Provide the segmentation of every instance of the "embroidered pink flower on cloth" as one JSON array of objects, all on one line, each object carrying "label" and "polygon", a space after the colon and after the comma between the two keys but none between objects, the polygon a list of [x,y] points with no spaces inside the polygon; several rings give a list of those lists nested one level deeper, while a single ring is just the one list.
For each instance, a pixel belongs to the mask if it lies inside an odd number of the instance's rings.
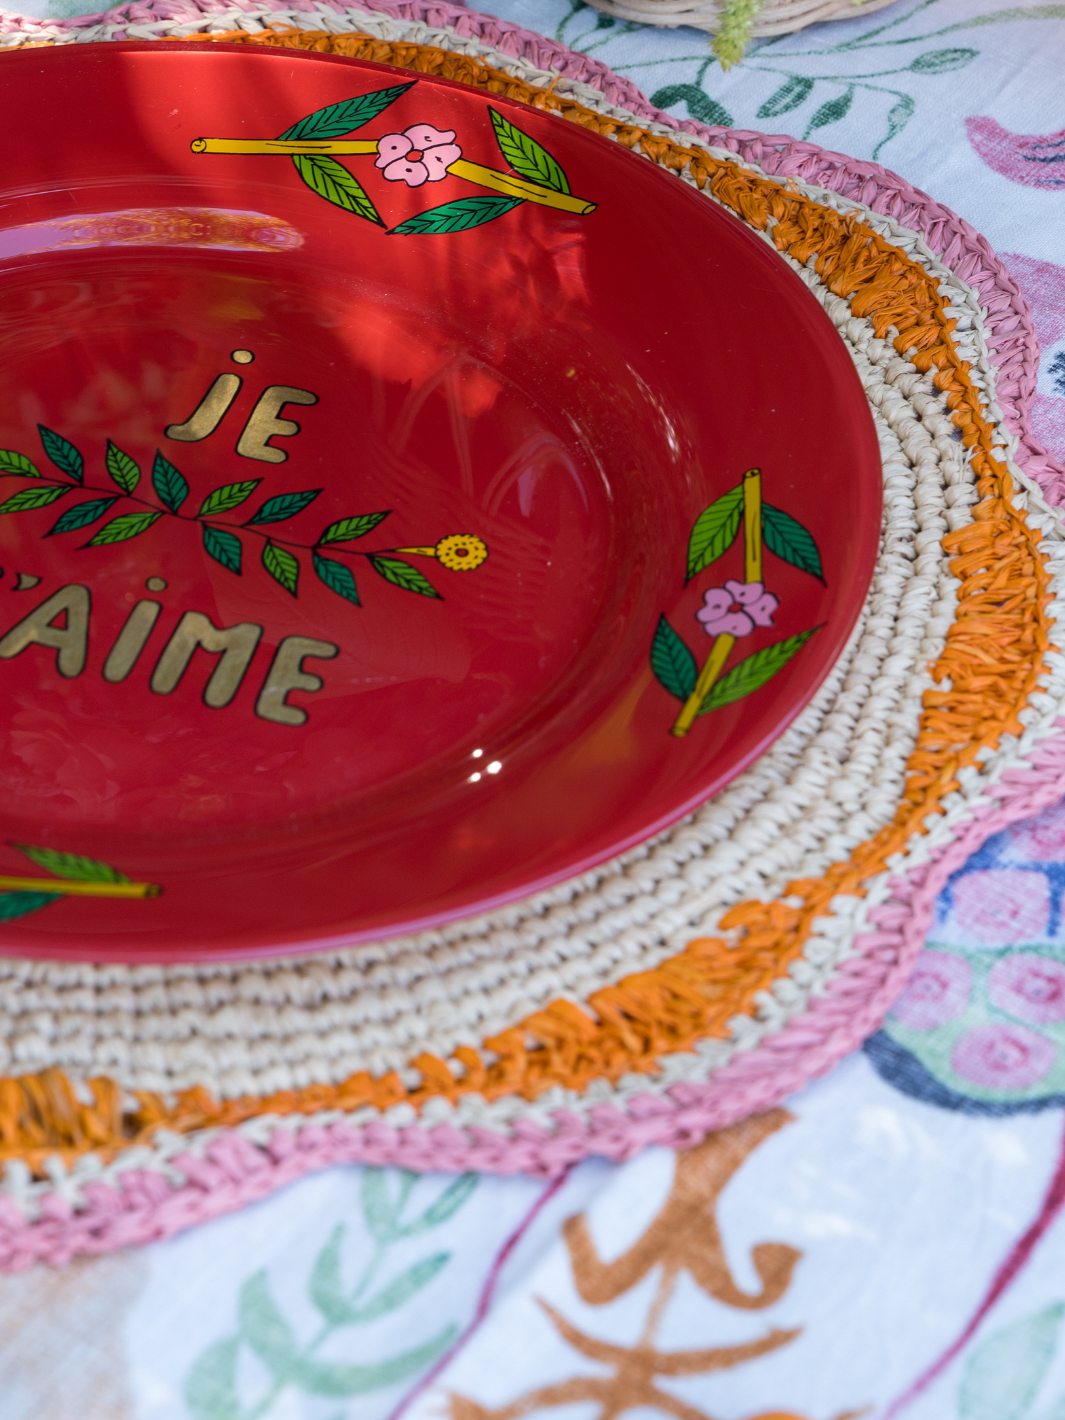
[{"label": "embroidered pink flower on cloth", "polygon": [[1065,962],[1031,953],[1018,953],[1004,958],[995,964],[989,976],[988,985],[989,998],[995,1006],[1021,1019],[1037,1024],[1045,1024],[1065,1020]]},{"label": "embroidered pink flower on cloth", "polygon": [[704,606],[695,614],[709,637],[728,634],[738,638],[750,634],[755,626],[768,627],[773,625],[772,616],[779,605],[779,599],[765,591],[762,582],[741,583],[730,579],[722,587],[709,589],[704,595]]},{"label": "embroidered pink flower on cloth", "polygon": [[1007,830],[1009,839],[1020,855],[1032,861],[1052,862],[1065,854],[1065,804],[1059,803],[1051,806],[1035,816],[1012,824]]},{"label": "embroidered pink flower on cloth", "polygon": [[919,957],[914,970],[893,1008],[892,1015],[905,1026],[917,1031],[931,1030],[957,1017],[965,1010],[970,994],[972,973],[969,964],[964,958],[943,952],[924,950]]},{"label": "embroidered pink flower on cloth", "polygon": [[375,166],[382,170],[386,181],[402,181],[413,187],[442,180],[446,176],[448,167],[461,156],[463,150],[454,142],[456,131],[441,131],[428,124],[415,124],[401,133],[386,134],[379,141]]},{"label": "embroidered pink flower on cloth", "polygon": [[952,1052],[951,1065],[956,1074],[987,1088],[1006,1090],[1024,1089],[1040,1081],[1050,1072],[1057,1054],[1055,1045],[1046,1038],[1020,1026],[993,1024],[974,1028],[962,1035]]},{"label": "embroidered pink flower on cloth", "polygon": [[966,874],[954,885],[954,918],[959,927],[984,946],[1001,947],[1031,942],[1045,933],[1048,927],[1050,908],[1048,880],[1042,872],[1020,869],[1004,868],[980,870]]}]

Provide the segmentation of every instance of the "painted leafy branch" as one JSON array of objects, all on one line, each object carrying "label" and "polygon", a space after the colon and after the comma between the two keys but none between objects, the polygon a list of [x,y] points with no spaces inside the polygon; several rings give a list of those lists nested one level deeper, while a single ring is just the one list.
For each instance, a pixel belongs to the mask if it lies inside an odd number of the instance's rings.
[{"label": "painted leafy branch", "polygon": [[[489,554],[479,537],[452,534],[427,547],[389,548],[368,552],[348,546],[374,530],[390,514],[390,510],[348,516],[330,523],[313,543],[293,541],[268,531],[305,511],[322,492],[321,488],[293,491],[269,497],[241,522],[226,522],[219,518],[249,502],[262,479],[241,480],[216,487],[202,500],[196,513],[185,511],[191,491],[186,477],[157,449],[149,476],[156,503],[139,496],[143,470],[134,458],[109,440],[103,463],[115,489],[86,484],[82,452],[62,436],[40,424],[39,431],[44,451],[63,479],[47,478],[24,453],[0,450],[0,476],[27,480],[27,485],[0,503],[0,514],[12,514],[42,509],[71,494],[90,493],[98,495],[69,505],[43,536],[50,537],[98,526],[82,547],[98,547],[133,540],[167,516],[199,525],[205,554],[234,575],[243,575],[244,537],[260,539],[260,561],[267,574],[294,597],[298,595],[301,564],[297,552],[310,552],[312,569],[322,585],[355,606],[362,605],[352,567],[324,550],[364,559],[377,574],[394,586],[429,598],[442,599],[439,592],[415,566],[393,554],[399,552],[434,557],[449,570],[474,570]],[[141,505],[100,522],[121,501]]]},{"label": "painted leafy branch", "polygon": [[[415,85],[415,80],[329,105],[303,118],[279,135],[280,140],[307,140],[317,142],[341,137],[357,130],[376,117]],[[326,200],[381,227],[386,226],[365,190],[347,168],[330,155],[296,153],[291,156],[296,170],[308,187]]]},{"label": "painted leafy branch", "polygon": [[411,88],[414,81],[329,105],[303,118],[274,140],[199,138],[192,141],[192,152],[290,156],[302,180],[321,198],[380,227],[385,225],[363,186],[339,159],[343,157],[374,156],[385,180],[403,182],[412,187],[453,177],[490,189],[492,194],[454,198],[398,223],[388,235],[439,235],[463,232],[497,219],[527,201],[583,216],[595,210],[596,204],[573,195],[565,172],[551,153],[497,110],[487,107],[495,138],[510,171],[501,171],[464,159],[454,131],[423,123],[373,139],[352,139],[349,135],[380,114]]},{"label": "painted leafy branch", "polygon": [[38,867],[54,875],[50,878],[22,877],[0,874],[0,921],[11,921],[28,915],[48,906],[64,896],[146,898],[158,896],[161,890],[156,884],[131,881],[126,875],[109,865],[94,859],[49,848],[22,844],[11,844]]},{"label": "painted leafy branch", "polygon": [[[753,116],[765,122],[814,104],[792,130],[807,140],[821,129],[844,120],[856,102],[887,105],[880,137],[870,153],[875,160],[886,144],[903,131],[916,112],[916,99],[907,89],[915,76],[919,81],[960,70],[980,57],[977,48],[952,46],[928,48],[911,58],[912,48],[964,29],[1003,20],[1044,17],[1046,7],[1040,6],[976,15],[931,32],[884,38],[927,8],[933,0],[924,0],[871,29],[836,44],[781,50],[781,42],[798,43],[793,36],[775,36],[752,47],[742,59],[735,55],[738,65],[750,74],[763,74],[776,85]],[[702,89],[714,56],[701,57],[692,83],[671,83],[651,93],[651,104],[668,110],[685,103],[690,116],[708,124],[737,127],[734,117]],[[820,71],[826,58],[847,59],[867,49],[873,53],[851,73],[802,72],[808,57]],[[656,63],[678,63],[693,56],[679,56]],[[889,67],[869,68],[887,57]],[[746,91],[754,93],[759,80],[751,80]],[[574,0],[576,10],[582,7],[582,0]],[[742,8],[747,0],[735,0]]]},{"label": "painted leafy branch", "polygon": [[726,670],[727,661],[738,637],[748,635],[757,626],[771,626],[778,599],[766,591],[762,579],[763,549],[824,582],[820,552],[811,533],[790,514],[761,500],[761,470],[751,469],[740,484],[724,493],[703,511],[692,528],[687,553],[686,584],[724,555],[732,546],[744,524],[744,583],[730,581],[705,593],[704,606],[696,616],[713,640],[710,652],[701,670],[692,651],[663,614],[658,621],[651,648],[651,669],[662,687],[684,704],[672,730],[675,736],[686,736],[696,718],[754,693],[782,670],[820,628],[815,627],[762,647]]},{"label": "painted leafy branch", "polygon": [[[467,1201],[479,1181],[472,1173],[458,1177],[412,1221],[402,1218],[418,1176],[400,1170],[398,1188],[393,1191],[391,1171],[367,1167],[362,1177],[361,1206],[371,1245],[370,1254],[355,1285],[345,1285],[343,1263],[344,1225],[337,1226],[315,1258],[307,1283],[307,1296],[322,1320],[317,1332],[303,1345],[272,1294],[266,1272],[260,1269],[245,1282],[238,1297],[236,1333],[211,1345],[196,1359],[185,1380],[184,1397],[192,1420],[258,1420],[268,1414],[284,1391],[294,1389],[308,1396],[338,1399],[365,1395],[413,1377],[440,1356],[454,1340],[458,1328],[451,1322],[429,1339],[389,1357],[354,1364],[322,1359],[319,1350],[338,1331],[364,1326],[403,1307],[445,1268],[452,1254],[443,1250],[426,1255],[374,1287],[383,1264],[393,1246],[447,1222]],[[270,1376],[267,1390],[247,1408],[243,1405],[239,1372],[241,1353],[246,1350],[258,1358]]]},{"label": "painted leafy branch", "polygon": [[[568,197],[571,191],[567,176],[559,163],[544,147],[489,105],[488,110],[496,140],[503,158],[518,178],[552,192]],[[529,199],[518,195],[472,196],[453,200],[419,214],[396,226],[391,234],[441,233],[467,230],[497,219]]]}]

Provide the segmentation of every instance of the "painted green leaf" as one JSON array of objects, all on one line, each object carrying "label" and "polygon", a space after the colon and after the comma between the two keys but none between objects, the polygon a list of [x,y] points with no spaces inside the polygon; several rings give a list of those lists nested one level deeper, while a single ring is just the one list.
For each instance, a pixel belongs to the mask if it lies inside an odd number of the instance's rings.
[{"label": "painted green leaf", "polygon": [[189,486],[182,474],[157,450],[155,456],[152,473],[152,483],[157,495],[162,503],[173,513],[177,513],[188,495]]},{"label": "painted green leaf", "polygon": [[849,111],[853,100],[854,89],[849,89],[841,95],[824,103],[814,114],[807,126],[806,132],[807,136],[818,129],[843,119]]},{"label": "painted green leaf", "polygon": [[383,227],[384,223],[368,195],[353,174],[336,159],[326,155],[306,155],[294,154],[292,160],[302,180],[316,193],[334,205]]},{"label": "painted green leaf", "polygon": [[743,490],[742,483],[723,495],[705,509],[694,525],[689,539],[687,577],[689,581],[727,551],[738,533],[743,509]]},{"label": "painted green leaf", "polygon": [[388,235],[429,234],[442,234],[469,230],[500,217],[522,203],[523,199],[514,197],[481,195],[457,199],[416,215],[399,224],[390,231]]},{"label": "painted green leaf", "polygon": [[387,1176],[384,1170],[378,1167],[370,1167],[364,1170],[361,1185],[360,1200],[365,1222],[375,1240],[382,1245],[394,1240],[397,1235],[396,1224],[396,1208],[390,1193]]},{"label": "painted green leaf", "polygon": [[413,81],[379,90],[326,106],[300,120],[279,136],[280,140],[339,138],[366,124],[382,112],[418,82]]},{"label": "painted green leaf", "polygon": [[474,1173],[466,1173],[456,1178],[423,1213],[419,1218],[401,1230],[401,1236],[408,1237],[442,1224],[461,1208],[478,1185],[480,1177]]},{"label": "painted green leaf", "polygon": [[16,843],[16,849],[39,866],[59,877],[75,881],[100,882],[129,882],[129,878],[107,864],[84,856],[66,853],[47,848]]},{"label": "painted green leaf", "polygon": [[319,579],[331,590],[355,605],[361,605],[354,576],[349,566],[332,559],[325,558],[316,551],[312,554],[314,570]]},{"label": "painted green leaf", "polygon": [[768,504],[762,504],[762,526],[765,546],[775,555],[794,566],[824,581],[821,559],[817,545],[811,534],[789,514]]},{"label": "painted green leaf", "polygon": [[326,1321],[332,1326],[339,1327],[353,1324],[359,1313],[344,1293],[340,1270],[340,1251],[345,1229],[343,1225],[337,1225],[315,1260],[308,1286],[310,1299]]},{"label": "painted green leaf", "polygon": [[41,909],[57,899],[59,894],[28,891],[14,891],[10,892],[0,892],[0,920],[13,920]]},{"label": "painted green leaf", "polygon": [[560,193],[569,194],[571,190],[564,171],[552,155],[535,140],[521,130],[489,105],[488,110],[500,150],[505,160],[517,175],[529,181],[535,182]]},{"label": "painted green leaf", "polygon": [[686,701],[694,690],[698,674],[695,656],[662,614],[656,629],[651,649],[651,666],[656,677],[667,691],[682,701]]},{"label": "painted green leaf", "polygon": [[754,692],[778,673],[820,628],[816,627],[764,648],[742,660],[716,682],[707,696],[699,712],[703,714],[736,701]]},{"label": "painted green leaf", "polygon": [[939,74],[959,69],[966,66],[979,56],[977,50],[969,48],[949,48],[924,53],[913,60],[909,66],[912,72],[923,74]]},{"label": "painted green leaf", "polygon": [[246,1281],[239,1294],[238,1313],[241,1336],[277,1379],[290,1379],[298,1359],[297,1343],[291,1329],[271,1296],[265,1270],[261,1270]]},{"label": "painted green leaf", "polygon": [[796,75],[790,78],[759,107],[756,115],[759,119],[779,116],[792,110],[804,102],[814,88],[814,80]]},{"label": "painted green leaf", "polygon": [[96,533],[85,546],[98,546],[116,543],[134,538],[144,532],[163,516],[162,512],[152,510],[121,515],[107,524]]},{"label": "painted green leaf", "polygon": [[184,1384],[184,1399],[192,1420],[241,1420],[241,1411],[236,1386],[236,1374],[240,1340],[239,1336],[216,1343],[205,1350],[191,1367]]},{"label": "painted green leaf", "polygon": [[46,454],[54,465],[79,483],[83,482],[84,460],[77,448],[62,436],[38,423],[39,434]]},{"label": "painted green leaf", "polygon": [[402,589],[438,599],[443,599],[422,573],[408,563],[396,558],[370,555],[368,559],[373,569],[387,581]]},{"label": "painted green leaf", "polygon": [[401,1306],[425,1286],[449,1261],[451,1253],[442,1252],[420,1260],[383,1287],[366,1303],[359,1307],[353,1320],[358,1323],[367,1323]]},{"label": "painted green leaf", "polygon": [[224,485],[212,491],[201,505],[197,516],[202,517],[230,510],[240,505],[252,494],[263,480],[255,479]]},{"label": "painted green leaf", "polygon": [[47,484],[43,486],[26,488],[0,504],[0,514],[21,512],[47,506],[73,490],[70,485]]},{"label": "painted green leaf", "polygon": [[732,116],[718,103],[694,84],[674,84],[659,89],[651,97],[650,103],[656,107],[668,110],[680,103],[686,103],[691,117],[709,126],[733,127],[734,123]]},{"label": "painted green leaf", "polygon": [[293,1383],[311,1394],[330,1396],[350,1396],[364,1394],[393,1385],[416,1374],[443,1353],[457,1335],[457,1327],[449,1325],[428,1343],[384,1361],[363,1365],[352,1365],[324,1362],[302,1357],[294,1363],[291,1374]]},{"label": "painted green leaf", "polygon": [[204,550],[209,556],[235,574],[241,575],[242,553],[242,545],[239,538],[231,532],[203,524],[203,542]]},{"label": "painted green leaf", "polygon": [[299,574],[299,563],[296,557],[286,549],[267,540],[262,552],[262,564],[272,577],[283,587],[296,597]]},{"label": "painted green leaf", "polygon": [[129,495],[133,494],[140,480],[140,467],[131,457],[118,447],[109,438],[105,459],[106,467],[115,484],[125,493]]},{"label": "painted green leaf", "polygon": [[88,526],[104,515],[118,499],[120,495],[113,495],[77,504],[64,512],[45,536],[50,536]]},{"label": "painted green leaf", "polygon": [[15,451],[5,450],[0,450],[0,472],[16,474],[21,476],[39,478],[41,473],[28,457]]},{"label": "painted green leaf", "polygon": [[391,509],[387,511],[345,518],[331,524],[323,533],[319,539],[319,545],[353,540],[360,538],[369,532],[390,515]]},{"label": "painted green leaf", "polygon": [[881,148],[906,126],[915,111],[915,101],[908,95],[902,93],[897,101],[889,111],[887,116],[888,130],[884,137],[877,145],[872,156],[876,158]]},{"label": "painted green leaf", "polygon": [[958,1392],[959,1413],[963,1420],[1020,1420],[1028,1411],[1054,1357],[1065,1304],[1058,1303],[1024,1318],[995,1333],[972,1351],[964,1370]]},{"label": "painted green leaf", "polygon": [[322,489],[315,489],[278,495],[267,500],[243,526],[274,523],[286,520],[294,516],[305,508],[321,493]]}]

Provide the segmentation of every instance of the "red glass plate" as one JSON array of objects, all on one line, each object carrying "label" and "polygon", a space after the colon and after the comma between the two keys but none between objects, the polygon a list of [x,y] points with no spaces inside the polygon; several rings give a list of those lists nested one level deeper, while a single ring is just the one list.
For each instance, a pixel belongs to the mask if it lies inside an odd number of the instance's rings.
[{"label": "red glass plate", "polygon": [[336,57],[188,43],[20,51],[3,57],[0,121],[6,134],[0,238],[0,774],[0,944],[18,954],[148,962],[321,949],[481,911],[590,867],[677,820],[752,762],[808,702],[843,647],[870,583],[880,527],[880,465],[872,420],[846,349],[814,299],[765,243],[674,176],[559,117],[441,80]]}]

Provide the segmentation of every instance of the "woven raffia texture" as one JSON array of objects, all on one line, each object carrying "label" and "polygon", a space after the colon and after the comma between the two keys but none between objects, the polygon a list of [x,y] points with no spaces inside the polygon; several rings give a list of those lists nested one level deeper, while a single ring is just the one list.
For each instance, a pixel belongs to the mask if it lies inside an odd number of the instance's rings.
[{"label": "woven raffia texture", "polygon": [[[895,0],[766,0],[761,4],[744,5],[741,0],[744,38],[768,37],[792,32],[821,21],[851,19],[891,4]],[[717,33],[729,22],[724,3],[694,3],[690,0],[590,0],[596,8],[619,18],[662,27],[690,26]]]},{"label": "woven raffia texture", "polygon": [[343,953],[256,964],[137,968],[9,961],[1,968],[0,1155],[8,1161],[0,1213],[0,1265],[12,1267],[162,1235],[260,1196],[307,1169],[347,1159],[413,1166],[551,1172],[590,1152],[619,1158],[652,1141],[682,1145],[774,1101],[835,1062],[878,1024],[906,976],[945,872],[985,834],[1052,801],[1065,788],[1065,738],[1056,732],[1065,686],[1055,618],[1065,542],[1039,488],[1056,498],[1062,474],[1029,439],[1025,421],[1037,357],[1026,310],[988,246],[954,216],[891,175],[790,140],[716,132],[666,119],[602,66],[471,11],[407,4],[389,14],[318,7],[315,34],[268,33],[299,18],[295,11],[200,11],[129,6],[79,27],[8,21],[8,43],[208,32],[322,50],[401,65],[535,103],[646,155],[759,231],[821,302],[853,356],[880,434],[885,480],[884,532],[876,577],[852,641],[814,702],[768,753],[711,803],[665,835],[586,876],[488,917]]}]

